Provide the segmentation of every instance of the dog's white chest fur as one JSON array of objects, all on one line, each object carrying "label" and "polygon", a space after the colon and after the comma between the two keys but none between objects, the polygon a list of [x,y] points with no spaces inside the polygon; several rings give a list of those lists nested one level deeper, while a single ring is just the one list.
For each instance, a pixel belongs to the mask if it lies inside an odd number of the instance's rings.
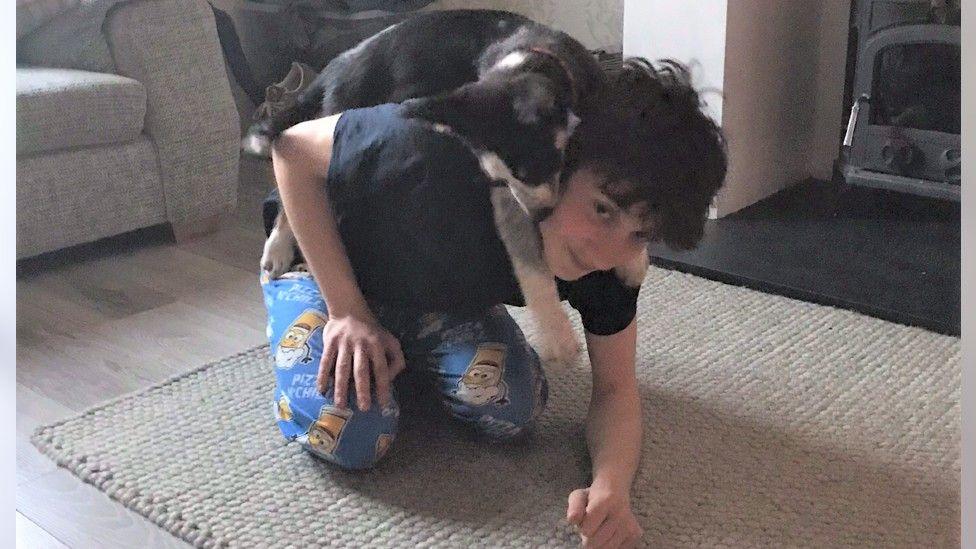
[{"label": "dog's white chest fur", "polygon": [[551,205],[555,198],[549,185],[541,185],[533,187],[527,185],[513,175],[506,163],[495,153],[481,151],[477,153],[482,170],[492,179],[504,181],[508,185],[516,199],[526,212],[542,207]]},{"label": "dog's white chest fur", "polygon": [[[508,166],[496,153],[483,150],[473,150],[478,158],[482,170],[490,179],[504,181],[523,210],[527,213],[540,208],[554,206],[555,198],[552,188],[548,185],[541,185],[534,187],[527,185],[516,177]],[[434,131],[449,135],[457,135],[451,128],[443,123],[434,123],[430,125]]]}]

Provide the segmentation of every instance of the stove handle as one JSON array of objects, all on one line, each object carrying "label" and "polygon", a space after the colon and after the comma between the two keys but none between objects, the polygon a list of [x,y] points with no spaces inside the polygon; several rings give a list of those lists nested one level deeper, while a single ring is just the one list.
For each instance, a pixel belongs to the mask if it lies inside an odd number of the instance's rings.
[{"label": "stove handle", "polygon": [[851,108],[851,111],[843,141],[843,147],[851,147],[856,124],[857,124],[859,110],[862,102],[870,102],[870,97],[866,94],[862,94],[854,103]]}]

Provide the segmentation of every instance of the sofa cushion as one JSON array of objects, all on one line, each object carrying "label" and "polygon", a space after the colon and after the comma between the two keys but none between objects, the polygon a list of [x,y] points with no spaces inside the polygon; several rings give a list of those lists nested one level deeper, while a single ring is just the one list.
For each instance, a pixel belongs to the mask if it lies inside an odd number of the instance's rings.
[{"label": "sofa cushion", "polygon": [[16,246],[18,259],[166,222],[166,208],[154,143],[144,135],[127,144],[80,148],[48,154],[17,157],[16,205]]},{"label": "sofa cushion", "polygon": [[20,39],[59,15],[77,6],[80,0],[17,0],[16,15],[16,37]]},{"label": "sofa cushion", "polygon": [[17,155],[67,149],[82,146],[128,142],[139,136],[143,129],[146,111],[146,92],[142,84],[135,80],[112,74],[66,69],[31,67],[20,67],[16,69],[17,91],[16,131]]}]

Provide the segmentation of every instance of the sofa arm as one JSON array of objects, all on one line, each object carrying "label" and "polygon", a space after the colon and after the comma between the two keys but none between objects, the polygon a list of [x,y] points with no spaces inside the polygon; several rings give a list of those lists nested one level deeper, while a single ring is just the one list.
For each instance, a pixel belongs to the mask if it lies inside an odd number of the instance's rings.
[{"label": "sofa arm", "polygon": [[226,214],[237,206],[240,130],[240,121],[228,80],[211,8],[204,0],[134,0],[118,4],[108,15],[104,30],[118,73],[141,82],[146,89],[147,101],[145,130],[156,146],[168,220],[172,223],[184,223]]}]

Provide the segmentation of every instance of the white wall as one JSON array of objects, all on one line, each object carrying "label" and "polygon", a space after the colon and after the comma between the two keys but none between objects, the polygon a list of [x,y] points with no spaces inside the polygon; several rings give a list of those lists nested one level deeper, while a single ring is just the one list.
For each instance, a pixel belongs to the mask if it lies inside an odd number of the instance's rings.
[{"label": "white wall", "polygon": [[621,33],[623,25],[624,0],[437,0],[427,9],[446,9],[475,8],[507,10],[524,15],[537,22],[551,26],[573,36],[589,49],[602,49],[613,52],[621,51]]},{"label": "white wall", "polygon": [[[626,0],[623,27],[623,51],[625,56],[641,56],[653,61],[664,58],[672,58],[690,65],[695,88],[722,90],[725,70],[725,45],[727,0],[704,0],[693,2],[676,2],[672,0]],[[703,98],[707,104],[707,113],[717,121],[722,121],[722,97],[716,93],[706,94]]]},{"label": "white wall", "polygon": [[707,112],[720,121],[729,146],[729,171],[726,183],[714,201],[711,218],[727,215],[808,177],[829,178],[840,126],[849,0],[784,1],[780,0],[700,0],[693,5],[663,0],[626,0],[624,23],[624,54],[651,58],[672,57],[690,65],[698,89],[716,87],[722,90],[721,98],[706,92]]}]

